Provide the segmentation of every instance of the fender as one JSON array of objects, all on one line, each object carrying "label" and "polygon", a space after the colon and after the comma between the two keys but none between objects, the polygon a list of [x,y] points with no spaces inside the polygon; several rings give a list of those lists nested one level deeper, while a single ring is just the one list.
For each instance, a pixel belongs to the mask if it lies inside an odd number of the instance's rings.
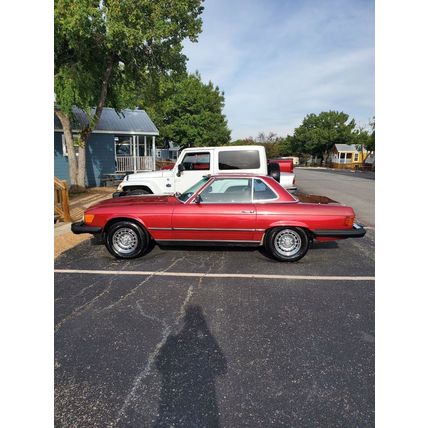
[{"label": "fender", "polygon": [[136,222],[142,226],[147,230],[148,230],[145,224],[141,219],[136,216],[132,214],[130,215],[123,216],[118,216],[114,215],[107,218],[105,222],[105,224],[103,228],[103,232],[104,232],[107,225],[112,221],[116,219],[119,220],[132,220]]},{"label": "fender", "polygon": [[145,186],[149,188],[151,190],[153,194],[157,195],[166,194],[161,189],[159,185],[154,180],[150,180],[149,179],[145,180],[137,181],[126,183],[123,187],[127,189],[131,189],[134,187],[140,187]]},{"label": "fender", "polygon": [[281,220],[269,224],[266,228],[266,230],[269,229],[276,227],[284,227],[288,226],[293,227],[301,227],[306,229],[311,230],[309,226],[305,223],[300,221],[288,220]]}]

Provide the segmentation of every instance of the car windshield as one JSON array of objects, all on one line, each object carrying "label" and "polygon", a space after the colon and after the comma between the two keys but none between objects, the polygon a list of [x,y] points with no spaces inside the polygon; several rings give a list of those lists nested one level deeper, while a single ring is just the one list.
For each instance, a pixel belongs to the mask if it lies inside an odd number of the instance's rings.
[{"label": "car windshield", "polygon": [[176,197],[180,200],[180,201],[184,203],[188,201],[191,196],[208,181],[210,177],[206,176],[188,189],[186,191]]}]

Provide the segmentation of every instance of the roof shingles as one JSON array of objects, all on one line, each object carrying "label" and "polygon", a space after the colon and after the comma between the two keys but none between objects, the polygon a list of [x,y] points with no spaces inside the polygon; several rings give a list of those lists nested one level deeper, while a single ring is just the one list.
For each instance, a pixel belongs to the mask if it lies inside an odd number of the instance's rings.
[{"label": "roof shingles", "polygon": [[[145,111],[137,109],[135,110],[125,109],[119,112],[112,108],[104,108],[99,121],[94,131],[92,132],[115,133],[130,133],[152,135],[159,135],[159,131]],[[73,130],[82,130],[88,123],[87,116],[84,111],[76,107],[73,107],[73,112],[75,119],[73,122]],[[56,115],[54,113],[54,131],[62,131],[62,126]],[[93,114],[96,109],[92,109]]]}]

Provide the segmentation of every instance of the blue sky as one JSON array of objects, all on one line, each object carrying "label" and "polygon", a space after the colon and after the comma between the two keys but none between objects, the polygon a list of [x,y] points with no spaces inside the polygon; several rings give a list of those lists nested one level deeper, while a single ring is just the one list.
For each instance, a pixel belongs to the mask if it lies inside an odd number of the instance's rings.
[{"label": "blue sky", "polygon": [[365,124],[374,114],[374,1],[370,0],[217,0],[205,0],[203,16],[203,30],[197,43],[186,42],[184,52],[189,57],[188,68],[191,72],[198,70],[205,82],[211,81],[225,92],[225,112],[233,139],[251,136],[256,137],[259,132],[274,132],[282,136],[292,133],[295,127],[299,125],[306,114],[329,110],[345,111],[360,124]]}]

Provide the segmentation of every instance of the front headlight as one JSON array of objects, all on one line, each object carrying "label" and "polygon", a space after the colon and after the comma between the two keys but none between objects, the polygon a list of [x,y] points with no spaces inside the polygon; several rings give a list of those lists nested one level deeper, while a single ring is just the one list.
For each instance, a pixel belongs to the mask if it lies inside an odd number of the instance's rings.
[{"label": "front headlight", "polygon": [[124,183],[122,180],[121,184],[120,182],[117,188],[118,191],[121,191],[123,189]]}]

